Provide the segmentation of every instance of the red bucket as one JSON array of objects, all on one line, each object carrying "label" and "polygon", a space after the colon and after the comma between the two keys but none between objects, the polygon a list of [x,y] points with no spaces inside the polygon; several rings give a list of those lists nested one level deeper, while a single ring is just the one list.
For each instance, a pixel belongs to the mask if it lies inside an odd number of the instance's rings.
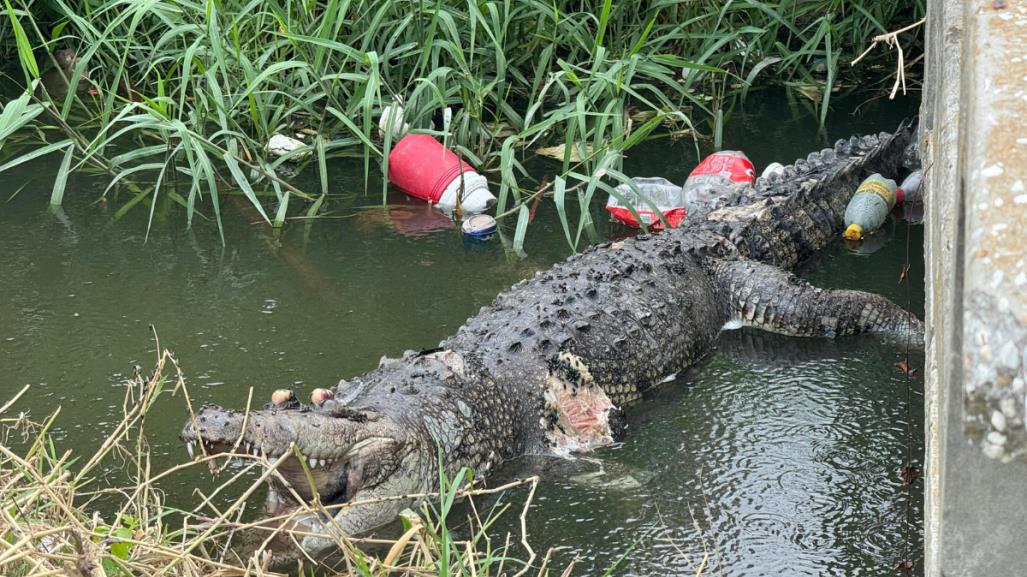
[{"label": "red bucket", "polygon": [[430,135],[422,134],[409,134],[396,143],[389,156],[388,179],[394,184],[409,195],[437,204],[447,186],[462,172],[473,172],[473,168],[459,159],[455,154],[444,147]]}]

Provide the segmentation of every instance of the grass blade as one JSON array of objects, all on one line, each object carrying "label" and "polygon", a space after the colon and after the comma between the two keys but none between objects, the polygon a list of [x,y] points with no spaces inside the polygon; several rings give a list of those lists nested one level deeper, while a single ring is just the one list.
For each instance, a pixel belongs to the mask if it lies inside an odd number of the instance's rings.
[{"label": "grass blade", "polygon": [[513,251],[522,257],[526,256],[523,250],[525,235],[527,230],[530,213],[527,206],[523,204],[520,205],[517,223],[513,240]]},{"label": "grass blade", "polygon": [[65,154],[58,171],[54,184],[50,200],[50,206],[55,208],[61,206],[71,166],[71,162],[73,158],[74,146],[68,144]]}]

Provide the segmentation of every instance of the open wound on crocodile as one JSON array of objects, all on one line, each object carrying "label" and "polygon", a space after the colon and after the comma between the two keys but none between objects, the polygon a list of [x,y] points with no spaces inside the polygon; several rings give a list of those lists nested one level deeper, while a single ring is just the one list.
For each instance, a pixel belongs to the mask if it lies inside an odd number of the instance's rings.
[{"label": "open wound on crocodile", "polygon": [[554,451],[564,456],[574,452],[583,452],[614,443],[614,434],[611,425],[611,413],[615,408],[608,395],[595,381],[584,361],[579,357],[568,352],[562,352],[550,361],[543,394],[545,401],[545,413],[540,423],[543,427]]}]

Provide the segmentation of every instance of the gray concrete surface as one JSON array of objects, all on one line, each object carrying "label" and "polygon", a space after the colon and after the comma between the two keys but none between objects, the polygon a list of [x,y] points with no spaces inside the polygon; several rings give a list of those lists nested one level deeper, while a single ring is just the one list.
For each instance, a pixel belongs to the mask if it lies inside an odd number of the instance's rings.
[{"label": "gray concrete surface", "polygon": [[1027,212],[1027,20],[1027,0],[928,0],[926,88],[922,107],[921,146],[926,173],[927,345],[926,389],[927,451],[925,462],[925,575],[929,577],[998,576],[1027,576],[1027,430],[1025,426],[1025,366],[1027,362]]}]

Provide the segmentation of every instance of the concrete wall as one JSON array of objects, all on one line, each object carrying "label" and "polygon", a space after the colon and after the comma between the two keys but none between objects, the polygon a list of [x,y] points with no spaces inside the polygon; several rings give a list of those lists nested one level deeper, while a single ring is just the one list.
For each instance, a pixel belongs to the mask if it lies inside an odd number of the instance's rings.
[{"label": "concrete wall", "polygon": [[927,341],[926,394],[927,440],[925,502],[925,576],[1027,576],[1027,430],[1025,426],[1025,369],[1027,365],[1027,84],[1027,0],[928,0],[926,88],[922,110],[921,148],[926,174]]}]

